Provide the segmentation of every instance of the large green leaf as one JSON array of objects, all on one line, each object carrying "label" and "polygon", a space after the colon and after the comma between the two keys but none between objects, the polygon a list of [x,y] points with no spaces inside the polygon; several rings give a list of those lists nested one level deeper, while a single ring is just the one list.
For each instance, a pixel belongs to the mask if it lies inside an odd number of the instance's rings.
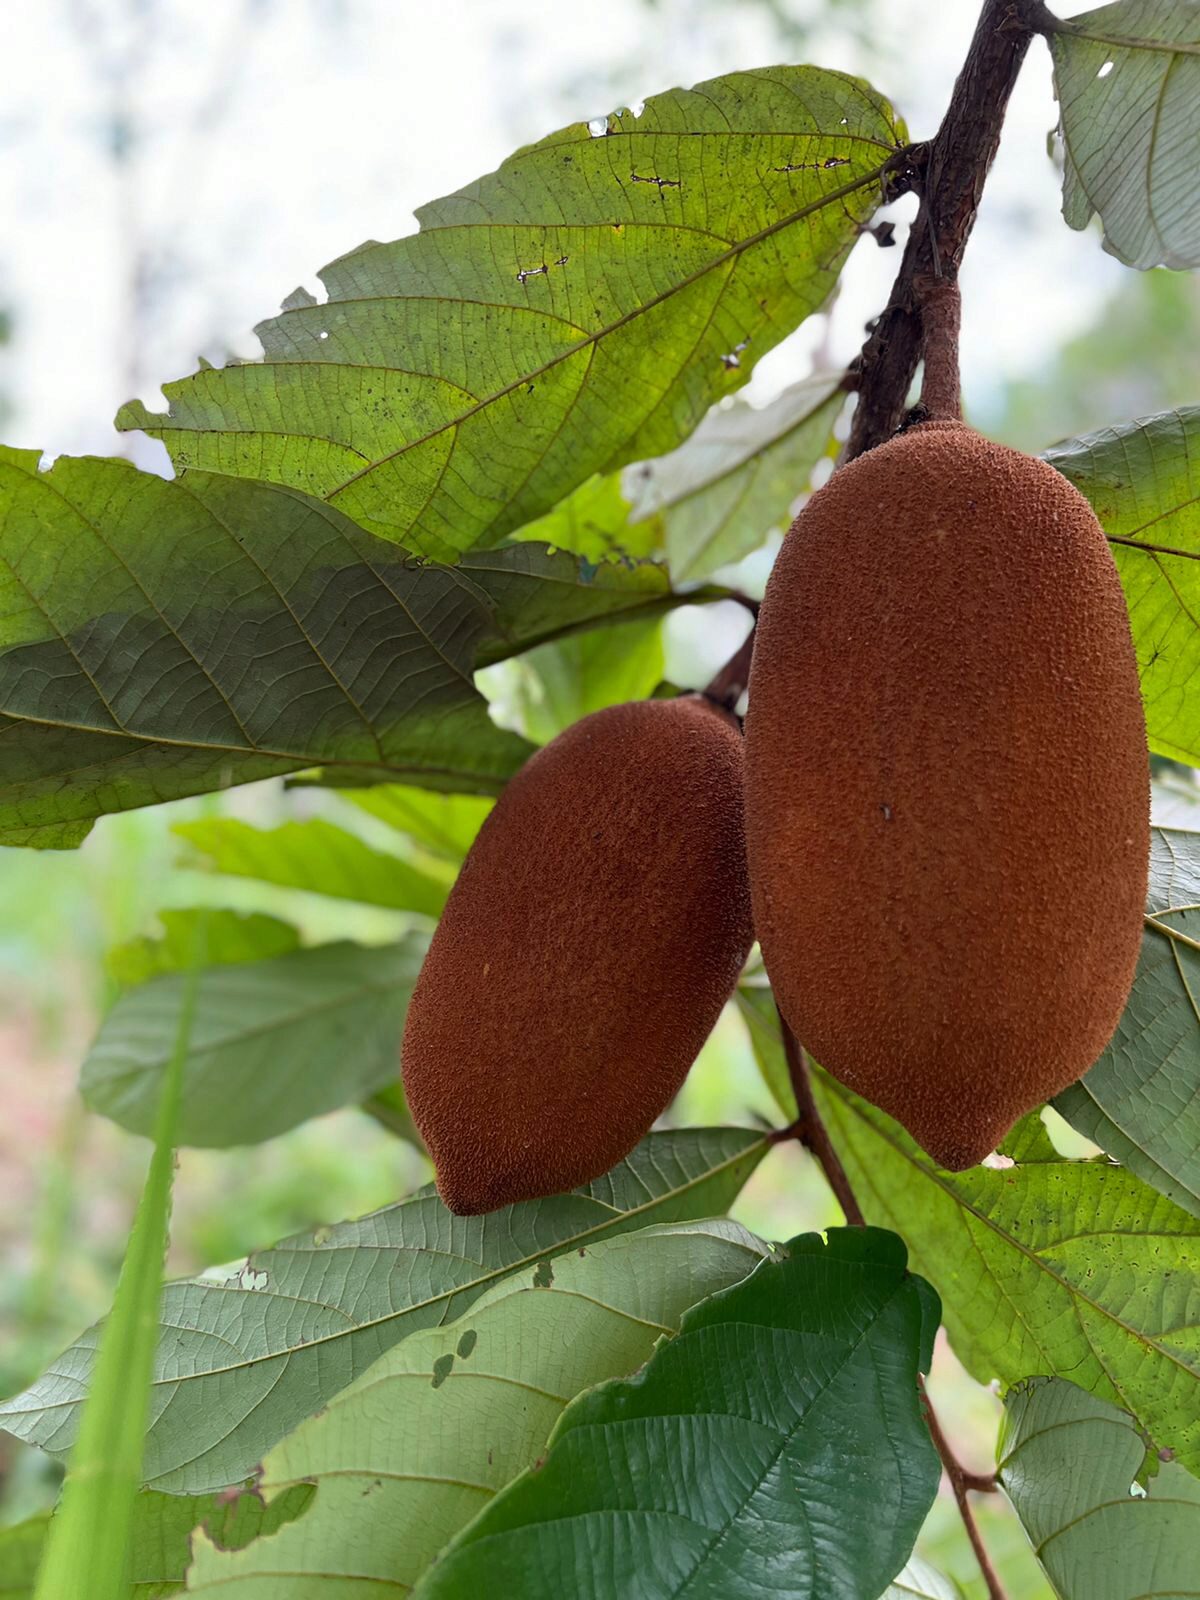
[{"label": "large green leaf", "polygon": [[[210,966],[200,975],[197,1016],[187,1056],[177,1142],[183,1145],[224,1147],[262,1142],[313,1116],[359,1101],[398,1074],[400,1038],[408,1001],[426,948],[426,939],[412,934],[394,945],[366,947],[347,941],[295,951],[261,961]],[[160,1082],[170,1053],[183,976],[167,973],[123,993],[109,1013],[83,1065],[80,1088],[88,1105],[137,1134],[150,1131]]]},{"label": "large green leaf", "polygon": [[1196,1285],[1200,1272],[1200,1222],[1124,1170],[1102,1162],[1039,1161],[1000,1169],[980,1166],[958,1174],[940,1171],[896,1123],[823,1073],[814,1075],[817,1102],[867,1219],[897,1229],[908,1243],[915,1268],[930,1278],[942,1298],[946,1328],[959,1357],[978,1380],[1013,1382],[1035,1372],[1065,1376],[1100,1397],[1126,1406],[1161,1444],[1171,1447],[1189,1469],[1200,1472],[1200,1344],[1196,1337]]},{"label": "large green leaf", "polygon": [[258,327],[266,360],[203,372],[164,387],[171,410],[159,416],[135,401],[122,409],[117,424],[163,438],[176,464],[290,484],[328,500],[372,531],[439,558],[496,540],[545,512],[591,474],[674,448],[715,401],[744,383],[752,364],[825,300],[862,225],[879,201],[881,174],[905,136],[887,104],[861,80],[813,68],[784,66],[739,73],[649,99],[640,114],[615,113],[600,130],[577,123],[515,153],[497,171],[418,211],[420,233],[388,244],[368,243],[323,269],[324,304],[298,291],[280,315]]},{"label": "large green leaf", "polygon": [[[431,1189],[367,1217],[297,1237],[255,1255],[225,1279],[204,1278],[166,1284],[145,1463],[146,1481],[177,1492],[197,1492],[247,1478],[269,1447],[330,1399],[403,1336],[459,1317],[495,1282],[553,1255],[644,1226],[721,1214],[727,1209],[768,1148],[763,1135],[734,1128],[651,1134],[623,1163],[576,1194],[527,1203],[476,1218],[453,1217]],[[0,1408],[0,1426],[60,1457],[71,1446],[99,1332],[93,1327],[26,1391]]]},{"label": "large green leaf", "polygon": [[1001,1480],[1061,1600],[1179,1600],[1200,1593],[1200,1483],[1177,1465],[1155,1459],[1133,1417],[1061,1380],[1034,1377],[1008,1391],[999,1455]]},{"label": "large green leaf", "polygon": [[329,508],[294,491],[196,473],[171,483],[117,461],[60,459],[48,473],[38,471],[38,453],[0,450],[0,843],[72,844],[102,814],[312,766],[368,768],[378,777],[405,777],[434,786],[496,793],[529,751],[524,742],[494,726],[472,681],[475,646],[494,625],[494,609],[480,588],[456,570],[422,565]]},{"label": "large green leaf", "polygon": [[1152,749],[1189,764],[1200,764],[1200,699],[1193,687],[1200,664],[1200,413],[1198,406],[1123,424],[1067,442],[1045,452],[1045,458],[1090,500],[1110,540],[1128,603]]},{"label": "large green leaf", "polygon": [[651,1358],[657,1340],[674,1332],[688,1306],[747,1277],[768,1249],[734,1222],[714,1221],[646,1229],[562,1255],[495,1287],[456,1322],[415,1334],[382,1357],[362,1378],[280,1443],[264,1460],[260,1482],[267,1497],[309,1480],[317,1483],[317,1502],[301,1520],[235,1554],[222,1551],[199,1539],[188,1592],[218,1592],[229,1600],[297,1600],[344,1591],[342,1584],[369,1583],[380,1597],[407,1595],[443,1545],[520,1471],[532,1465],[569,1400],[601,1380],[631,1372]]},{"label": "large green leaf", "polygon": [[[274,1498],[268,1506],[257,1493],[184,1497],[146,1490],[136,1496],[130,1539],[130,1600],[160,1600],[184,1592],[193,1530],[202,1525],[209,1539],[227,1550],[236,1550],[258,1537],[276,1530],[304,1511],[316,1491],[312,1485],[297,1485]],[[33,1578],[50,1520],[48,1513],[0,1532],[0,1596],[5,1600],[30,1600]]]},{"label": "large green leaf", "polygon": [[1200,1217],[1200,834],[1155,828],[1153,832],[1148,907],[1153,922],[1145,932],[1132,994],[1111,1044],[1085,1077],[1056,1098],[1054,1105],[1075,1128],[1192,1214]]},{"label": "large green leaf", "polygon": [[880,1600],[962,1600],[962,1592],[958,1586],[918,1556],[914,1556],[880,1598]]},{"label": "large green leaf", "polygon": [[485,1587],[528,1600],[555,1600],[580,1592],[654,1600],[714,1600],[769,1591],[774,1600],[878,1595],[904,1564],[934,1496],[941,1470],[918,1403],[917,1370],[927,1370],[938,1320],[937,1300],[927,1284],[907,1272],[903,1241],[878,1229],[842,1229],[794,1239],[781,1258],[764,1261],[747,1281],[712,1297],[685,1315],[678,1337],[662,1345],[641,1375],[584,1393],[562,1416],[543,1462],[520,1478],[483,1510],[429,1571],[416,1592],[425,1600],[465,1600]]},{"label": "large green leaf", "polygon": [[261,829],[236,817],[213,817],[177,824],[174,829],[215,871],[403,911],[411,911],[436,920],[445,902],[450,885],[397,856],[373,848],[356,835],[321,817],[289,821],[271,829]]},{"label": "large green leaf", "polygon": [[1065,155],[1063,212],[1070,226],[1082,229],[1096,212],[1103,222],[1105,247],[1132,267],[1200,267],[1200,10],[1192,0],[1118,0],[1114,3],[1066,20],[1052,20],[1050,35]]}]

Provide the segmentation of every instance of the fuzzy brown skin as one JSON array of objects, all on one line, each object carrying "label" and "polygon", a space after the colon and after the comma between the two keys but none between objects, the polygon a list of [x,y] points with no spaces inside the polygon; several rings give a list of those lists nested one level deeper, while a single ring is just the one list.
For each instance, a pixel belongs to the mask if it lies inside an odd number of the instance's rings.
[{"label": "fuzzy brown skin", "polygon": [[829,1072],[898,1119],[943,1167],[959,1170],[986,1157],[1018,1117],[1083,1075],[1108,1044],[1129,994],[1141,939],[1149,854],[1149,771],[1144,719],[1125,603],[1103,532],[1085,499],[1048,465],[988,441],[959,423],[926,423],[849,463],[812,497],[785,540],[759,616],[746,729],[747,842],[758,936],[781,1009],[800,1041]]},{"label": "fuzzy brown skin", "polygon": [[741,735],[732,719],[696,697],[620,705],[587,716],[530,759],[505,790],[474,843],[436,931],[409,1007],[401,1057],[409,1108],[434,1158],[440,1195],[455,1213],[476,1214],[519,1200],[564,1192],[598,1176],[627,1154],[672,1099],[736,983],[753,938],[743,839]]}]

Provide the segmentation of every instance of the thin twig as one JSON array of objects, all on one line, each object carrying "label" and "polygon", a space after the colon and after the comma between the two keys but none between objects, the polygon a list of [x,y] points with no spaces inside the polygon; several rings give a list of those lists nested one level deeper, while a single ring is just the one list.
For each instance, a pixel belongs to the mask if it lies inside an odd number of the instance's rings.
[{"label": "thin twig", "polygon": [[[806,1053],[777,1008],[786,1059],[799,1117],[778,1135],[779,1139],[792,1135],[815,1156],[849,1224],[862,1227],[866,1220],[822,1119],[813,1094]],[[971,1472],[959,1462],[935,1415],[922,1375],[918,1374],[918,1388],[930,1435],[942,1463],[991,1600],[1006,1600],[1004,1590],[984,1545],[967,1496],[969,1492],[996,1492],[996,1478]]]}]

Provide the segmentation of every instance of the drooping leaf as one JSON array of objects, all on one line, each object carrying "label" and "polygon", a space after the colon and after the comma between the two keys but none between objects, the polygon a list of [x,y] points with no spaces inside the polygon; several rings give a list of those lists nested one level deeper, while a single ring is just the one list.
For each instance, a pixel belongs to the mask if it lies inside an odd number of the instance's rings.
[{"label": "drooping leaf", "polygon": [[1192,689],[1200,659],[1200,406],[1126,423],[1055,446],[1044,457],[1089,499],[1110,541],[1127,599],[1142,685],[1151,748],[1188,764],[1200,764],[1200,698]]},{"label": "drooping leaf", "polygon": [[693,583],[760,546],[772,529],[786,527],[791,506],[809,486],[812,469],[830,444],[833,427],[845,399],[838,374],[822,375],[795,384],[761,409],[739,401],[710,411],[692,436],[671,453],[586,482],[544,517],[517,532],[515,539],[539,539],[597,561],[617,555],[639,557],[665,551],[674,583]]},{"label": "drooping leaf", "polygon": [[1063,214],[1070,227],[1084,228],[1096,212],[1103,222],[1105,248],[1132,267],[1200,267],[1200,20],[1197,5],[1173,0],[1119,0],[1091,12],[1052,23],[1050,35],[1065,157]]},{"label": "drooping leaf", "polygon": [[1054,1105],[1073,1127],[1194,1216],[1200,1217],[1200,833],[1153,829],[1148,906],[1152,924],[1145,931],[1133,990],[1112,1043],[1086,1076],[1055,1099]]},{"label": "drooping leaf", "polygon": [[179,909],[160,909],[156,915],[163,928],[163,937],[142,936],[113,948],[106,957],[107,970],[119,984],[132,987],[160,974],[181,972],[188,965],[197,923],[203,918],[205,959],[208,966],[256,961],[288,953],[300,947],[299,929],[279,918],[261,913],[244,913],[222,908],[196,907]]},{"label": "drooping leaf", "polygon": [[1158,1442],[1173,1449],[1189,1469],[1200,1473],[1200,1347],[1195,1338],[1195,1285],[1200,1275],[1200,1222],[1121,1168],[1102,1162],[1041,1161],[999,1170],[981,1166],[957,1174],[939,1170],[894,1121],[819,1071],[813,1085],[819,1108],[868,1221],[895,1228],[907,1241],[915,1268],[929,1278],[942,1297],[945,1324],[956,1353],[977,1380],[1014,1382],[1032,1373],[1067,1376],[1090,1393],[1127,1407]]},{"label": "drooping leaf", "polygon": [[1036,1377],[1014,1386],[1005,1397],[1005,1416],[999,1450],[1000,1480],[1061,1600],[1177,1600],[1196,1593],[1200,1548],[1200,1483],[1178,1465],[1148,1457],[1147,1441],[1132,1416],[1060,1379]]},{"label": "drooping leaf", "polygon": [[278,1444],[264,1461],[260,1484],[268,1497],[310,1479],[317,1483],[316,1502],[301,1520],[235,1554],[198,1539],[188,1592],[271,1600],[293,1600],[302,1584],[370,1584],[378,1596],[406,1596],[444,1544],[518,1473],[532,1465],[569,1400],[595,1383],[633,1371],[652,1356],[657,1339],[674,1332],[688,1306],[743,1279],[767,1253],[767,1247],[731,1221],[712,1221],[645,1229],[558,1256],[493,1288],[455,1322],[415,1334],[384,1355],[364,1376]]},{"label": "drooping leaf", "polygon": [[[177,1496],[146,1490],[136,1496],[130,1538],[130,1600],[162,1600],[185,1591],[192,1530],[204,1526],[207,1536],[224,1550],[237,1550],[261,1535],[272,1533],[306,1509],[315,1492],[313,1485],[300,1484],[282,1492],[267,1505],[258,1493],[247,1492],[236,1495]],[[6,1600],[30,1600],[33,1577],[50,1520],[47,1513],[11,1529],[0,1530],[0,1595]]]},{"label": "drooping leaf", "polygon": [[812,469],[829,446],[835,421],[845,402],[839,374],[823,374],[791,386],[771,404],[758,410],[741,403],[709,413],[692,437],[667,456],[627,469],[624,483],[631,499],[633,521],[657,515],[664,521],[669,566],[674,583],[698,580],[756,550],[771,530],[787,528],[790,508],[809,487]]},{"label": "drooping leaf", "polygon": [[60,459],[48,473],[38,471],[38,453],[0,449],[0,843],[74,843],[95,816],[317,765],[370,769],[376,777],[406,778],[433,786],[496,793],[529,752],[524,742],[494,726],[472,681],[475,646],[494,623],[485,594],[456,570],[419,564],[329,507],[288,490],[192,472],[185,483],[165,481],[118,461]]},{"label": "drooping leaf", "polygon": [[462,1600],[488,1587],[529,1600],[556,1600],[573,1593],[715,1600],[769,1590],[775,1600],[878,1594],[903,1566],[935,1493],[940,1469],[918,1402],[917,1373],[928,1368],[938,1317],[937,1299],[924,1281],[907,1273],[903,1241],[878,1229],[834,1229],[826,1242],[814,1234],[794,1239],[781,1259],[765,1260],[746,1281],[696,1306],[637,1378],[603,1385],[576,1400],[556,1426],[546,1458],[488,1505],[429,1570],[416,1591],[421,1600]]},{"label": "drooping leaf", "polygon": [[781,1041],[779,1019],[772,990],[764,975],[760,975],[757,982],[747,977],[740,983],[735,995],[736,1005],[747,1027],[755,1059],[765,1082],[785,1119],[789,1122],[797,1115],[796,1102]]},{"label": "drooping leaf", "polygon": [[83,1402],[56,1514],[50,1524],[34,1590],[34,1600],[127,1600],[131,1573],[132,1540],[143,1459],[157,1327],[157,1312],[167,1244],[174,1175],[174,1155],[186,1057],[196,1013],[199,969],[204,957],[204,923],[196,924],[188,969],[177,999],[170,1056],[156,1088],[152,1123],[153,1148],[110,1313],[98,1340],[90,1390]]},{"label": "drooping leaf", "polygon": [[431,854],[456,863],[463,859],[492,805],[490,800],[473,796],[442,794],[401,785],[371,785],[342,791],[343,798],[403,834]]},{"label": "drooping leaf", "polygon": [[[646,1226],[721,1214],[727,1209],[768,1148],[762,1134],[740,1129],[695,1129],[649,1135],[623,1163],[576,1194],[518,1205],[483,1217],[454,1218],[431,1189],[362,1219],[304,1234],[253,1256],[223,1282],[207,1278],[165,1284],[144,1472],[147,1482],[175,1492],[193,1493],[242,1481],[279,1439],[341,1390],[402,1337],[462,1315],[491,1285],[552,1255],[589,1247],[599,1239]],[[99,1333],[94,1327],[58,1358],[28,1390],[0,1407],[0,1426],[59,1457],[71,1447]]]},{"label": "drooping leaf", "polygon": [[287,483],[329,500],[359,523],[424,555],[443,556],[497,540],[544,513],[592,474],[673,449],[713,403],[742,384],[755,362],[825,300],[855,239],[880,199],[880,177],[905,136],[885,101],[860,80],[815,68],[785,66],[738,73],[649,99],[640,115],[614,113],[599,136],[577,123],[515,153],[497,171],[418,211],[420,233],[388,244],[368,243],[322,270],[326,302],[295,304],[258,328],[265,361],[207,370],[164,387],[171,409],[163,416],[131,402],[117,422],[164,439],[175,464]]},{"label": "drooping leaf", "polygon": [[[182,1145],[224,1147],[262,1142],[311,1117],[360,1100],[398,1073],[399,1045],[407,1005],[428,941],[414,933],[393,945],[369,947],[341,941],[254,962],[209,967],[200,974],[197,1016],[185,1064],[177,1142]],[[88,1105],[135,1133],[147,1133],[170,1048],[183,977],[166,973],[122,994],[107,1016],[82,1068],[80,1088]]]},{"label": "drooping leaf", "polygon": [[449,885],[398,856],[375,849],[354,834],[321,817],[289,821],[270,829],[261,829],[236,817],[216,817],[175,824],[174,831],[217,871],[317,893],[419,914],[436,919],[445,903]]}]

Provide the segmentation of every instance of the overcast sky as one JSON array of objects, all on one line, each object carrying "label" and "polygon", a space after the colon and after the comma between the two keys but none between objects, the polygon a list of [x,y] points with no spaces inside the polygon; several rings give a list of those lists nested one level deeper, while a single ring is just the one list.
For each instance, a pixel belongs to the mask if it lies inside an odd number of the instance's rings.
[{"label": "overcast sky", "polygon": [[[197,354],[254,353],[250,328],[301,281],[318,290],[315,269],[368,237],[388,239],[412,230],[412,208],[493,168],[510,150],[568,121],[600,114],[673,85],[788,58],[766,9],[746,0],[719,7],[692,0],[272,0],[208,0],[202,7],[163,0],[2,0],[6,69],[0,102],[0,299],[15,319],[14,343],[0,358],[0,389],[12,406],[4,439],[54,453],[129,449],[110,427],[114,410],[134,391],[159,406],[158,383],[194,371]],[[1055,118],[1047,51],[1039,40],[1030,55],[965,274],[964,383],[968,406],[983,407],[1006,374],[1030,371],[1055,341],[1087,322],[1121,270],[1101,252],[1095,233],[1071,234],[1058,217],[1058,179],[1045,148]],[[864,72],[898,104],[916,138],[933,132],[971,31],[977,0],[878,0],[868,46],[852,38],[836,0],[795,0],[793,16],[817,24],[803,51],[814,62]],[[854,255],[827,344],[837,358],[849,358],[884,299],[900,253],[863,240]],[[823,330],[813,325],[765,360],[753,392],[763,398],[803,372]],[[110,154],[113,105],[127,108],[133,155],[119,163]],[[149,465],[165,459],[150,445],[137,456]],[[140,260],[145,284],[139,296],[131,288]]]}]

